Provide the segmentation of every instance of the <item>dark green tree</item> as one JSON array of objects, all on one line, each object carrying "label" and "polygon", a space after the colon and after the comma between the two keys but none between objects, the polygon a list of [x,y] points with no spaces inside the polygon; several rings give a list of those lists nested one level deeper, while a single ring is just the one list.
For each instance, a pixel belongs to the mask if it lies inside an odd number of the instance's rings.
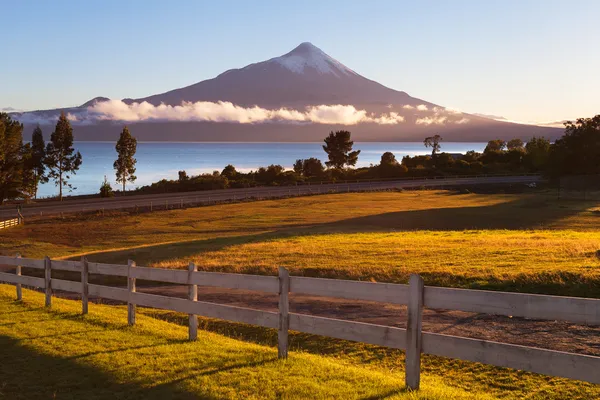
[{"label": "dark green tree", "polygon": [[485,153],[496,152],[501,152],[505,150],[506,148],[506,142],[500,139],[495,139],[497,140],[493,140],[489,141],[484,150],[484,155]]},{"label": "dark green tree", "polygon": [[104,176],[104,180],[100,188],[100,197],[105,198],[109,198],[114,196],[114,193],[112,188],[109,182],[108,181],[106,176]]},{"label": "dark green tree", "polygon": [[351,139],[351,132],[343,130],[341,131],[331,132],[324,140],[325,144],[323,147],[324,151],[327,153],[329,161],[325,162],[327,166],[340,170],[344,168],[344,166],[354,166],[356,163],[361,150],[352,151],[354,142]]},{"label": "dark green tree", "polygon": [[31,156],[29,160],[29,168],[33,173],[32,179],[33,177],[34,188],[33,197],[37,199],[37,193],[39,184],[48,182],[48,178],[46,174],[45,155],[46,157],[45,147],[46,147],[41,128],[38,126],[33,130],[31,145]]},{"label": "dark green tree", "polygon": [[518,138],[514,138],[514,139],[509,140],[506,145],[508,150],[523,150],[524,148],[524,141]]},{"label": "dark green tree", "polygon": [[116,173],[117,182],[122,184],[123,192],[125,191],[127,181],[134,183],[133,182],[138,178],[135,176],[137,159],[134,158],[137,148],[137,139],[132,136],[127,126],[125,126],[122,131],[116,145],[116,149],[118,156],[113,165]]},{"label": "dark green tree", "polygon": [[325,168],[321,161],[317,158],[311,157],[303,161],[303,167],[302,172],[304,176],[309,177],[319,177],[323,175]]},{"label": "dark green tree", "polygon": [[425,147],[427,148],[431,147],[432,149],[432,157],[433,159],[437,155],[441,148],[440,142],[443,140],[441,136],[436,134],[435,136],[425,138],[423,142]]},{"label": "dark green tree", "polygon": [[390,152],[386,152],[382,154],[380,162],[377,173],[380,177],[385,178],[397,177],[406,173],[407,168],[399,163],[396,158],[394,154]]},{"label": "dark green tree", "polygon": [[12,120],[8,114],[4,113],[0,113],[0,204],[9,199],[13,199],[21,196],[23,180],[23,144],[22,139],[23,125],[17,121]]},{"label": "dark green tree", "polygon": [[600,174],[600,114],[592,118],[581,118],[574,122],[570,122],[565,123],[565,134],[552,145],[549,164],[551,172],[555,175],[596,174]]},{"label": "dark green tree", "polygon": [[26,143],[22,148],[22,157],[23,163],[22,180],[21,195],[24,199],[28,200],[35,197],[36,195],[38,183],[39,182],[38,178],[34,164],[33,147],[31,143]]},{"label": "dark green tree", "polygon": [[536,170],[545,170],[548,164],[550,153],[551,145],[550,141],[543,137],[532,137],[527,143],[525,147],[526,153],[525,159],[529,167]]},{"label": "dark green tree", "polygon": [[312,157],[308,159],[300,159],[296,160],[293,168],[296,173],[304,176],[308,178],[322,176],[325,168],[320,160]]},{"label": "dark green tree", "polygon": [[234,180],[235,179],[237,175],[237,171],[233,165],[229,164],[222,170],[221,175],[227,177],[227,179],[232,180]]},{"label": "dark green tree", "polygon": [[306,160],[301,159],[297,159],[294,164],[293,167],[294,172],[298,174],[303,174],[303,169],[304,161]]},{"label": "dark green tree", "polygon": [[59,186],[59,198],[62,202],[63,196],[63,185],[71,190],[74,187],[68,182],[72,175],[76,174],[82,163],[82,158],[80,153],[75,151],[73,147],[73,130],[69,121],[64,113],[61,114],[54,130],[51,136],[50,141],[46,147],[46,152],[45,163],[48,169],[48,177],[54,181],[55,185]]},{"label": "dark green tree", "polygon": [[380,165],[386,165],[390,166],[397,165],[398,163],[394,154],[390,152],[386,152],[382,154],[380,162]]},{"label": "dark green tree", "polygon": [[467,162],[471,163],[472,162],[476,162],[481,156],[481,154],[473,150],[470,150],[465,153],[465,155],[461,158]]}]

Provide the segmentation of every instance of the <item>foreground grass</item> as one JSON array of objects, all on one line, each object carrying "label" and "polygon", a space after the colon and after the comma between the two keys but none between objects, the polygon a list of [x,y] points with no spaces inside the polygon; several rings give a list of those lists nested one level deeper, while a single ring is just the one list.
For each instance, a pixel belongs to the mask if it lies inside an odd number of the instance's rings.
[{"label": "foreground grass", "polygon": [[127,327],[125,307],[90,304],[90,315],[80,316],[80,302],[54,298],[51,310],[43,308],[43,294],[25,290],[23,302],[14,302],[14,287],[0,284],[0,398],[15,399],[138,399],[312,398],[417,399],[594,399],[600,397],[600,387],[596,385],[436,357],[424,356],[421,391],[416,393],[404,390],[404,357],[402,351],[296,333],[291,336],[292,353],[287,361],[277,361],[276,331],[239,324],[228,324],[215,320],[201,319],[201,327],[223,332],[234,331],[243,339],[253,335],[255,344],[200,330],[198,342],[187,342],[186,316],[171,312],[139,308],[136,327]]},{"label": "foreground grass", "polygon": [[[181,268],[194,259],[201,269],[276,275],[277,266],[286,266],[296,275],[395,282],[406,282],[410,272],[422,273],[427,284],[581,296],[600,297],[600,230],[600,206],[592,202],[560,202],[542,193],[519,195],[495,194],[459,194],[442,191],[329,195],[225,205],[139,215],[124,213],[101,216],[75,216],[62,219],[33,220],[21,227],[0,231],[0,255],[18,252],[28,257],[75,257],[84,253],[93,261],[123,263],[132,258],[140,265]],[[380,398],[390,394],[401,398],[414,395],[403,392],[403,352],[300,334],[292,335],[293,348],[327,357],[295,352],[287,363],[275,362],[274,331],[203,319],[205,328],[255,343],[243,343],[204,332],[201,343],[187,344],[185,327],[156,320],[163,319],[181,323],[185,318],[175,313],[141,309],[140,325],[126,328],[124,309],[93,306],[91,316],[79,318],[79,304],[57,300],[54,312],[43,311],[37,294],[28,294],[23,305],[9,301],[13,288],[0,291],[0,398],[18,398],[21,389],[35,399],[27,384],[51,397],[48,386],[65,398],[90,397],[88,392],[95,386],[97,398],[108,398],[112,389],[127,398],[189,398],[194,396],[218,398],[253,395],[268,397],[347,397]],[[429,399],[496,396],[501,398],[574,399],[600,398],[598,386],[452,360],[424,357],[424,391],[418,395]],[[81,380],[81,392],[70,382]],[[24,324],[38,319],[40,324]]]},{"label": "foreground grass", "polygon": [[191,343],[186,340],[187,331],[184,327],[140,315],[135,327],[127,327],[125,308],[91,304],[89,316],[80,317],[80,303],[56,298],[51,311],[43,308],[43,295],[25,290],[25,302],[13,302],[14,288],[0,284],[0,398],[21,399],[129,399],[136,398],[153,399],[316,398],[349,398],[445,399],[492,398],[484,393],[471,393],[443,385],[437,377],[424,376],[420,393],[405,392],[402,372],[354,366],[350,362],[293,351],[287,361],[278,361],[275,348],[237,341],[217,334],[201,331],[197,342]]}]

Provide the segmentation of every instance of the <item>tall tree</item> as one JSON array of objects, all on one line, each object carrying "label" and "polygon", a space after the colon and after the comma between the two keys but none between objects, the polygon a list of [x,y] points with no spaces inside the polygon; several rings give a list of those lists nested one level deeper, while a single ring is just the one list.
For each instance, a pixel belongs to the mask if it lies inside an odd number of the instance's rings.
[{"label": "tall tree", "polygon": [[113,166],[116,171],[117,182],[122,183],[123,191],[125,191],[126,182],[128,181],[133,183],[137,178],[134,174],[136,170],[135,166],[137,161],[134,157],[137,149],[137,139],[132,136],[127,126],[125,126],[121,133],[116,145],[116,150],[118,154],[118,157]]},{"label": "tall tree", "polygon": [[507,142],[507,146],[508,150],[523,150],[524,148],[524,141],[519,138],[515,138],[513,139],[512,139]]},{"label": "tall tree", "polygon": [[48,168],[48,177],[54,181],[55,185],[59,186],[59,198],[62,202],[63,196],[63,185],[72,190],[72,185],[68,182],[72,175],[76,174],[82,163],[82,158],[80,153],[75,151],[73,147],[73,130],[69,121],[63,111],[60,116],[46,149],[45,163]]},{"label": "tall tree", "polygon": [[343,169],[345,165],[352,166],[356,164],[360,150],[352,151],[354,142],[351,139],[351,132],[343,130],[341,131],[332,132],[324,139],[325,145],[323,147],[324,151],[327,153],[329,161],[325,162],[328,167],[332,167],[339,170]]},{"label": "tall tree", "polygon": [[318,177],[322,175],[324,171],[324,167],[322,163],[319,159],[312,157],[308,159],[298,159],[293,166],[294,170],[297,174],[301,174],[307,178],[314,177]]},{"label": "tall tree", "polygon": [[22,174],[22,182],[21,195],[24,199],[28,200],[35,197],[38,182],[36,170],[34,167],[33,156],[33,149],[31,143],[26,143],[22,148],[23,169]]},{"label": "tall tree", "polygon": [[436,134],[435,136],[425,138],[424,143],[423,141],[425,148],[431,147],[432,149],[432,158],[436,158],[435,157],[440,150],[441,148],[440,142],[443,140],[441,136]]},{"label": "tall tree", "polygon": [[391,152],[386,152],[382,154],[380,162],[380,165],[389,165],[393,166],[398,164],[398,162],[396,159],[395,155]]},{"label": "tall tree", "polygon": [[46,175],[45,154],[45,144],[42,131],[39,125],[34,129],[32,136],[30,156],[28,160],[28,169],[33,173],[32,177],[33,181],[33,197],[37,199],[38,184],[48,182],[48,178]]},{"label": "tall tree", "polygon": [[536,170],[541,170],[546,169],[548,162],[550,154],[551,144],[549,140],[543,137],[537,137],[533,136],[527,143],[525,147],[526,151],[526,156],[525,158],[530,167]]},{"label": "tall tree", "polygon": [[496,152],[500,152],[506,149],[506,142],[500,139],[495,139],[497,140],[490,140],[486,146],[485,150],[484,148],[484,153]]},{"label": "tall tree", "polygon": [[574,122],[570,122],[565,123],[565,135],[555,142],[551,149],[551,158],[549,164],[553,174],[559,175],[592,174],[600,174],[600,114],[592,118],[581,118]]},{"label": "tall tree", "polygon": [[5,113],[0,113],[0,204],[9,199],[13,199],[20,196],[23,182],[23,144],[22,139],[23,125],[20,123],[11,119],[9,115]]},{"label": "tall tree", "polygon": [[222,170],[221,175],[226,177],[230,180],[231,180],[235,179],[237,175],[237,171],[233,165],[229,164]]}]

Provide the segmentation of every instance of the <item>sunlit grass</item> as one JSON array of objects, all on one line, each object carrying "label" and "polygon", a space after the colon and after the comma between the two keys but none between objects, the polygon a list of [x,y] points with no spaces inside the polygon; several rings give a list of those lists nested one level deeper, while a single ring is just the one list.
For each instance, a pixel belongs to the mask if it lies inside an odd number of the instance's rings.
[{"label": "sunlit grass", "polygon": [[184,399],[199,398],[222,399],[246,399],[311,398],[322,399],[345,398],[452,399],[493,398],[484,393],[472,393],[445,385],[435,376],[423,375],[421,392],[405,392],[403,371],[365,367],[347,360],[342,360],[293,351],[287,361],[278,361],[276,348],[236,340],[201,330],[197,342],[187,342],[187,328],[142,315],[138,316],[136,327],[126,326],[126,310],[122,307],[91,305],[89,316],[79,316],[80,304],[74,301],[55,299],[51,311],[43,309],[43,295],[25,290],[23,304],[12,301],[13,287],[0,284],[0,397],[14,399],[54,398],[59,399]]},{"label": "sunlit grass", "polygon": [[150,262],[151,267],[184,268],[190,260],[196,262],[201,269],[245,273],[276,274],[278,265],[286,267],[295,275],[406,283],[411,273],[420,273],[428,285],[495,288],[600,297],[600,259],[596,253],[600,246],[600,232],[560,231],[463,231],[436,232],[424,231],[405,233],[368,233],[307,235],[226,246],[215,251],[207,250],[195,254],[183,244],[179,250],[187,256],[169,258],[169,250],[150,255],[156,259],[166,258],[159,262]]},{"label": "sunlit grass", "polygon": [[[202,270],[273,274],[283,265],[295,275],[405,283],[410,273],[420,273],[428,285],[435,285],[596,297],[600,297],[600,208],[596,202],[559,201],[548,193],[511,194],[459,194],[442,191],[328,195],[225,205],[135,215],[120,212],[104,216],[73,216],[62,219],[28,220],[25,226],[0,231],[0,253],[39,258],[46,256],[67,258],[87,254],[90,260],[125,264],[129,258],[141,265],[183,269],[189,261],[195,261]],[[204,328],[236,336],[242,343],[205,332],[199,344],[185,343],[186,328],[160,321],[155,318],[183,322],[181,314],[141,309],[140,326],[128,329],[123,308],[92,306],[92,314],[84,319],[76,316],[79,304],[58,300],[54,313],[36,309],[42,300],[28,292],[24,306],[7,300],[15,289],[0,288],[0,337],[3,341],[0,353],[0,397],[18,398],[15,393],[31,394],[27,379],[34,381],[33,388],[52,397],[46,386],[55,388],[65,398],[109,398],[108,392],[123,393],[122,398],[188,398],[191,394],[205,398],[255,397],[378,398],[387,393],[400,397],[413,396],[402,391],[403,352],[300,334],[292,335],[293,356],[284,369],[279,361],[267,361],[275,355],[273,331],[236,324],[203,320]],[[434,357],[424,357],[424,385],[430,386],[418,396],[430,399],[496,396],[504,398],[573,399],[599,398],[598,386]],[[37,362],[47,371],[66,370],[65,378],[57,373],[39,377]],[[26,313],[41,323],[25,325]],[[81,392],[69,385],[82,378]],[[296,396],[288,384],[302,387]],[[271,345],[264,348],[248,341]]]}]

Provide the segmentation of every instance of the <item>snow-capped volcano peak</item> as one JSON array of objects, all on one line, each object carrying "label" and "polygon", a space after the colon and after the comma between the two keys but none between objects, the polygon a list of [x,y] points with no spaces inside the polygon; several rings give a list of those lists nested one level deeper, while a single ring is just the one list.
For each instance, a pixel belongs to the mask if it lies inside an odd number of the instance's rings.
[{"label": "snow-capped volcano peak", "polygon": [[280,57],[274,58],[269,61],[278,63],[295,73],[303,74],[306,68],[310,68],[315,70],[321,74],[332,74],[336,76],[354,74],[356,73],[325,53],[320,49],[309,42],[304,42],[288,53]]}]

